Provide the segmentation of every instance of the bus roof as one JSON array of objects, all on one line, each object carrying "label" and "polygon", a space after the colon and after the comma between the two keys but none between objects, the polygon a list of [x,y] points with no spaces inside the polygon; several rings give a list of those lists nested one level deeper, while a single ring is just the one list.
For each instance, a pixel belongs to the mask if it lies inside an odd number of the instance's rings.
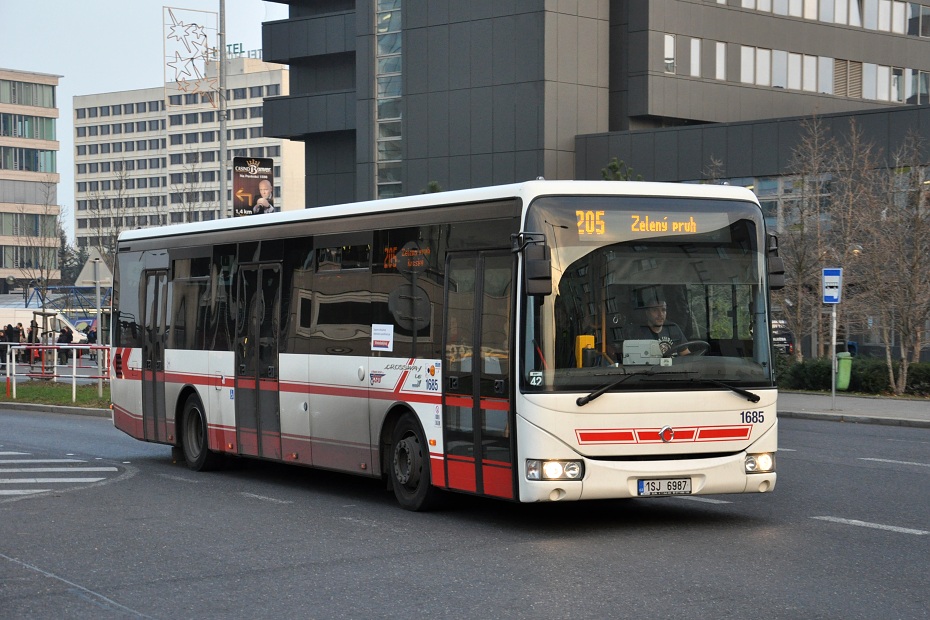
[{"label": "bus roof", "polygon": [[264,215],[256,215],[124,231],[119,234],[119,242],[124,242],[257,227],[304,221],[417,209],[448,204],[474,203],[519,198],[526,206],[536,197],[550,195],[588,195],[665,196],[688,198],[716,198],[757,202],[755,195],[747,188],[714,184],[605,181],[535,180],[521,183],[470,189],[456,190],[286,211]]}]

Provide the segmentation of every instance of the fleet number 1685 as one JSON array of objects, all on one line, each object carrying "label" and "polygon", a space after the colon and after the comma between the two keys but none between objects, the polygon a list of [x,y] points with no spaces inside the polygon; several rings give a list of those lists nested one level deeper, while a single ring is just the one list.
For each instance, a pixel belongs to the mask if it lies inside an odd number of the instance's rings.
[{"label": "fleet number 1685", "polygon": [[764,411],[742,411],[740,414],[741,418],[741,422],[745,424],[752,423],[764,423]]}]

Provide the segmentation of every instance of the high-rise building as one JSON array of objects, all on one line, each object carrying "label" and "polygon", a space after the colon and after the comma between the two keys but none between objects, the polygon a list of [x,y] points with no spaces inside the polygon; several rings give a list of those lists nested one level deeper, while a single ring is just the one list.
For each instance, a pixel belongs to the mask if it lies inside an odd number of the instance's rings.
[{"label": "high-rise building", "polygon": [[[537,178],[598,178],[611,157],[618,156],[649,180],[697,180],[714,157],[729,176],[747,177],[782,174],[794,129],[782,124],[778,151],[772,147],[773,118],[861,114],[879,142],[913,124],[912,116],[893,112],[930,104],[930,1],[850,0],[590,0],[579,1],[289,0],[289,19],[263,24],[263,58],[292,65],[290,95],[266,103],[265,133],[306,142],[307,206],[421,192],[433,183],[447,190]],[[719,127],[738,122],[738,130]]]},{"label": "high-rise building", "polygon": [[60,208],[56,197],[59,178],[57,167],[57,153],[59,149],[56,133],[57,106],[56,91],[60,76],[0,68],[0,282],[5,291],[13,286],[24,288],[43,280],[47,281],[60,279],[58,259]]},{"label": "high-rise building", "polygon": [[75,237],[78,248],[97,248],[108,252],[120,230],[151,226],[202,221],[231,216],[233,206],[232,161],[234,157],[272,158],[274,166],[274,203],[279,210],[304,208],[304,155],[302,145],[263,134],[263,110],[265,99],[288,95],[288,68],[246,57],[227,60],[227,193],[225,202],[220,200],[220,122],[216,93],[190,93],[166,95],[164,86],[135,90],[78,96],[74,97],[75,131]]}]

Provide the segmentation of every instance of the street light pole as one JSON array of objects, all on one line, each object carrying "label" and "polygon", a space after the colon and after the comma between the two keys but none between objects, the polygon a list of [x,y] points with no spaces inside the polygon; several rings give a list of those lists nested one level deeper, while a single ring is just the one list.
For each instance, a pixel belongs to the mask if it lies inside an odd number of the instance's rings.
[{"label": "street light pole", "polygon": [[220,134],[220,211],[219,215],[220,219],[228,217],[227,212],[227,129],[226,74],[226,44],[225,21],[225,0],[219,0],[219,112]]},{"label": "street light pole", "polygon": [[[99,342],[99,336],[101,324],[101,307],[100,284],[100,275],[99,270],[100,262],[100,258],[95,257],[93,260],[93,277],[95,285],[95,319],[96,325],[95,330],[98,335],[97,341]],[[102,356],[98,351],[94,353],[97,363],[97,373],[98,397],[103,398],[103,381],[102,376],[103,372],[102,363]]]}]

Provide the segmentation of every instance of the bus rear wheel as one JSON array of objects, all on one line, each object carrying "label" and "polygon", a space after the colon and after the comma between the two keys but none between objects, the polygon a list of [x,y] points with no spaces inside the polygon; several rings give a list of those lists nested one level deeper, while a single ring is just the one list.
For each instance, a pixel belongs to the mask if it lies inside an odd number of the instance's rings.
[{"label": "bus rear wheel", "polygon": [[397,501],[405,509],[413,511],[422,511],[430,509],[436,505],[440,491],[431,485],[429,453],[417,420],[408,412],[399,419],[392,432],[391,455],[388,475]]},{"label": "bus rear wheel", "polygon": [[182,418],[182,442],[183,452],[187,466],[194,471],[204,471],[215,469],[219,462],[219,456],[209,450],[206,416],[202,404],[196,396],[190,396],[185,403]]}]

